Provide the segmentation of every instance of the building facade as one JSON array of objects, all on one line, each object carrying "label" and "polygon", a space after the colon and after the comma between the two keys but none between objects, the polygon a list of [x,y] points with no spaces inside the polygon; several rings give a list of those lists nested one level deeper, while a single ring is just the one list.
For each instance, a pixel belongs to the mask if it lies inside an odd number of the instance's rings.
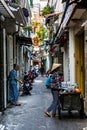
[{"label": "building facade", "polygon": [[[13,69],[13,64],[16,63],[20,65],[20,72],[19,70],[18,77],[19,75],[22,79],[22,72],[24,72],[27,63],[26,62],[29,62],[28,52],[26,48],[25,52],[26,50],[26,55],[24,55],[24,50],[25,46],[31,47],[32,41],[29,35],[26,36],[24,32],[21,30],[23,30],[22,28],[26,25],[28,21],[25,19],[28,19],[29,15],[27,16],[26,17],[23,11],[23,7],[20,6],[18,2],[14,0],[6,1],[4,1],[4,0],[0,2],[0,51],[1,49],[0,54],[1,58],[0,59],[0,66],[1,80],[0,78],[1,85],[0,90],[1,88],[0,95],[1,99],[0,104],[0,110],[2,113],[6,109],[8,101],[9,101],[9,83],[8,78],[10,70]],[[24,62],[26,63],[23,62],[24,60],[25,59],[27,59],[28,60]],[[21,66],[21,64],[23,65],[24,66]],[[22,64],[22,61],[23,63],[25,64]],[[27,2],[26,0],[25,3]],[[20,43],[21,41],[21,45]],[[27,11],[28,13],[28,10]]]}]

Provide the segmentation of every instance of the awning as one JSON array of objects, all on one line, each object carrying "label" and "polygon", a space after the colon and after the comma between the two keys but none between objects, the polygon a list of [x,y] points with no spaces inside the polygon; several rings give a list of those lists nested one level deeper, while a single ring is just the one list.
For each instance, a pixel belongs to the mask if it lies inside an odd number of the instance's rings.
[{"label": "awning", "polygon": [[52,18],[54,22],[55,21],[58,19],[58,18],[60,14],[61,13],[53,13],[45,15],[46,20],[45,23],[45,24],[49,23]]},{"label": "awning", "polygon": [[1,13],[4,17],[11,18],[15,18],[14,14],[13,14],[9,8],[4,0],[0,0],[0,15]]},{"label": "awning", "polygon": [[79,7],[77,8],[80,8],[87,9],[87,0],[81,0],[81,2],[79,2],[77,6]]},{"label": "awning", "polygon": [[40,62],[40,59],[39,58],[35,58],[34,57],[33,62]]},{"label": "awning", "polygon": [[45,15],[45,17],[49,17],[58,16],[62,13],[53,13]]},{"label": "awning", "polygon": [[[69,0],[69,5],[74,4],[72,3],[76,3],[78,7],[85,8],[87,8],[87,0],[77,0],[71,1]],[[67,0],[62,0],[62,3],[67,2]]]},{"label": "awning", "polygon": [[32,44],[32,39],[30,37],[20,36],[16,36],[16,42],[20,45],[31,46]]},{"label": "awning", "polygon": [[[80,22],[80,19],[83,15],[87,8],[86,5],[87,7],[87,0],[82,0],[80,1],[75,4],[74,5],[72,2],[73,6],[71,5],[67,5],[65,9],[64,13],[62,17],[62,19],[60,23],[59,28],[58,27],[56,34],[54,35],[56,36],[54,37],[59,36],[60,33],[62,28],[71,27],[75,26],[75,22],[79,20]],[[75,0],[74,2],[76,2]],[[70,2],[69,4],[71,4]],[[67,13],[68,12],[70,13]]]},{"label": "awning", "polygon": [[17,22],[21,24],[26,24],[26,22],[22,8],[17,4],[13,3],[9,3],[9,7],[13,13],[15,17],[16,21]]}]

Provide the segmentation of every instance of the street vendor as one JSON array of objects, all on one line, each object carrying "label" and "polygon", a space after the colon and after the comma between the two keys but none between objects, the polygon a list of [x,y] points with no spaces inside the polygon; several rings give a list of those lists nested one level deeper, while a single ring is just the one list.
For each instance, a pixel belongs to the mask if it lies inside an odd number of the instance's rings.
[{"label": "street vendor", "polygon": [[[51,75],[52,80],[51,83],[52,81],[51,86],[51,90],[53,98],[53,100],[51,104],[44,113],[48,116],[51,117],[49,116],[55,117],[56,116],[56,112],[57,106],[59,103],[59,94],[58,94],[60,86],[60,77],[58,73],[58,71],[61,66],[61,64],[58,64],[54,63],[52,67],[51,73],[52,71],[52,77]],[[52,116],[50,113],[52,110]]]}]

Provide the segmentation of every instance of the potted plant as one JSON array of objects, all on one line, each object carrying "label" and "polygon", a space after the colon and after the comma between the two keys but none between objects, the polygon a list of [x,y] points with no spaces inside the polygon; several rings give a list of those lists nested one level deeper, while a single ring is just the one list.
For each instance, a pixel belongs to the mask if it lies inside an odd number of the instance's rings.
[{"label": "potted plant", "polygon": [[32,31],[32,26],[25,26],[23,27],[24,31]]},{"label": "potted plant", "polygon": [[37,33],[38,39],[39,37],[40,42],[43,42],[44,38],[47,38],[48,36],[48,34],[47,29],[42,26],[41,26]]},{"label": "potted plant", "polygon": [[43,9],[42,11],[42,15],[45,16],[47,14],[53,13],[54,11],[54,7],[52,6],[51,8],[48,3]]}]

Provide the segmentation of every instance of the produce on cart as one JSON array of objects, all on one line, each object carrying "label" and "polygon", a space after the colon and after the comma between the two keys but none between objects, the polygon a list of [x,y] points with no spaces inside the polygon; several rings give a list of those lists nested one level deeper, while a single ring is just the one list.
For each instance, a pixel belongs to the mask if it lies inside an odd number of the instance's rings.
[{"label": "produce on cart", "polygon": [[59,119],[61,119],[62,115],[62,111],[67,110],[70,115],[71,113],[72,110],[77,110],[79,112],[80,118],[83,118],[84,116],[84,103],[82,95],[80,90],[77,84],[71,85],[70,86],[70,82],[66,83],[63,82],[62,86],[61,87],[61,91],[59,92],[60,106],[59,104],[58,109]]}]

